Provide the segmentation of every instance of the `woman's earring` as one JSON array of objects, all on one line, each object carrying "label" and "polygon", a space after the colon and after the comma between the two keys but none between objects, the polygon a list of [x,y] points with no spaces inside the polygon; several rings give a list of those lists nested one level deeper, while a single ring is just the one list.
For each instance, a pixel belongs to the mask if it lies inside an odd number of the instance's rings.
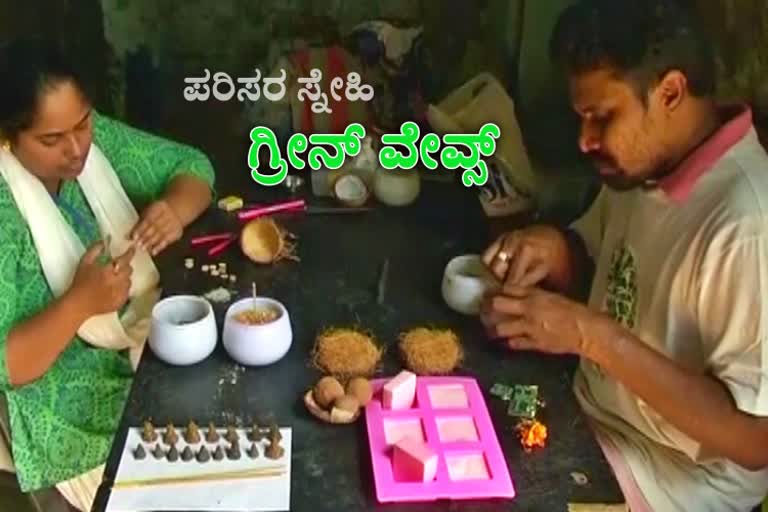
[{"label": "woman's earring", "polygon": [[11,149],[11,144],[9,140],[4,140],[2,143],[2,149],[6,151],[10,151]]}]

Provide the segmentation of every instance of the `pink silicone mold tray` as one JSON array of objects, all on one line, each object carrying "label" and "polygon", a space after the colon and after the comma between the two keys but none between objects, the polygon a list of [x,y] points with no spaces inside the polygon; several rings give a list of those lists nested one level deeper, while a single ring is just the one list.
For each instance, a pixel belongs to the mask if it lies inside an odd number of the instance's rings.
[{"label": "pink silicone mold tray", "polygon": [[[381,379],[373,381],[374,397],[366,408],[366,420],[378,502],[411,502],[447,499],[514,498],[515,490],[483,397],[475,379],[454,377],[418,377],[415,402],[410,409],[393,411],[382,408],[381,389],[388,379]],[[437,475],[432,482],[406,481],[399,477],[392,464],[392,446],[407,434],[426,441],[438,457]]]}]

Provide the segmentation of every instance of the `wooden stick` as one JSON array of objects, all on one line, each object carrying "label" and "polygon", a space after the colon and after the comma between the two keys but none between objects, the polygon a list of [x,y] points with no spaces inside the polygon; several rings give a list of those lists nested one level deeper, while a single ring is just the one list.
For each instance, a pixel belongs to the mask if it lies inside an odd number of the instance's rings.
[{"label": "wooden stick", "polygon": [[113,489],[120,489],[175,484],[203,483],[210,481],[235,480],[257,478],[266,478],[280,476],[285,473],[285,466],[275,466],[266,468],[245,470],[238,470],[226,472],[214,473],[208,473],[197,475],[190,475],[174,477],[166,477],[151,479],[140,479],[114,482]]},{"label": "wooden stick", "polygon": [[383,304],[387,281],[388,268],[389,260],[385,259],[384,263],[383,263],[378,283],[378,289],[377,302],[379,305]]},{"label": "wooden stick", "polygon": [[568,512],[628,512],[628,508],[626,504],[584,504],[568,503]]}]

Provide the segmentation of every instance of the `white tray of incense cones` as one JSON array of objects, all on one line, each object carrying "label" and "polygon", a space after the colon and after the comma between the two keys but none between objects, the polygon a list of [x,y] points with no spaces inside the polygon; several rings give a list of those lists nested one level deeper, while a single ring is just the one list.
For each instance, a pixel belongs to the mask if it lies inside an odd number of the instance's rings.
[{"label": "white tray of incense cones", "polygon": [[164,511],[182,510],[195,511],[282,511],[290,509],[291,429],[256,425],[246,428],[208,426],[202,429],[193,421],[182,429],[171,425],[156,429],[149,421],[142,428],[130,428],[107,508],[107,512]]}]

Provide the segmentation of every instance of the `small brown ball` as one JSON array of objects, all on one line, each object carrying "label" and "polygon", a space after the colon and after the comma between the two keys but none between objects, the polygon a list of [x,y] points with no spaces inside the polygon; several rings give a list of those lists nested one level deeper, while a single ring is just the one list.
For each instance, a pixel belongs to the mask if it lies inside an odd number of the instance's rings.
[{"label": "small brown ball", "polygon": [[351,414],[355,414],[358,410],[360,406],[359,401],[354,396],[348,395],[343,395],[335,400],[333,406],[335,408],[347,412]]},{"label": "small brown ball", "polygon": [[350,380],[347,385],[346,394],[353,396],[358,400],[360,406],[364,407],[371,401],[373,394],[373,390],[370,383],[366,378],[358,377]]},{"label": "small brown ball", "polygon": [[340,382],[334,377],[327,376],[319,380],[313,391],[313,396],[316,403],[323,409],[328,409],[336,400],[344,395],[344,390]]}]

